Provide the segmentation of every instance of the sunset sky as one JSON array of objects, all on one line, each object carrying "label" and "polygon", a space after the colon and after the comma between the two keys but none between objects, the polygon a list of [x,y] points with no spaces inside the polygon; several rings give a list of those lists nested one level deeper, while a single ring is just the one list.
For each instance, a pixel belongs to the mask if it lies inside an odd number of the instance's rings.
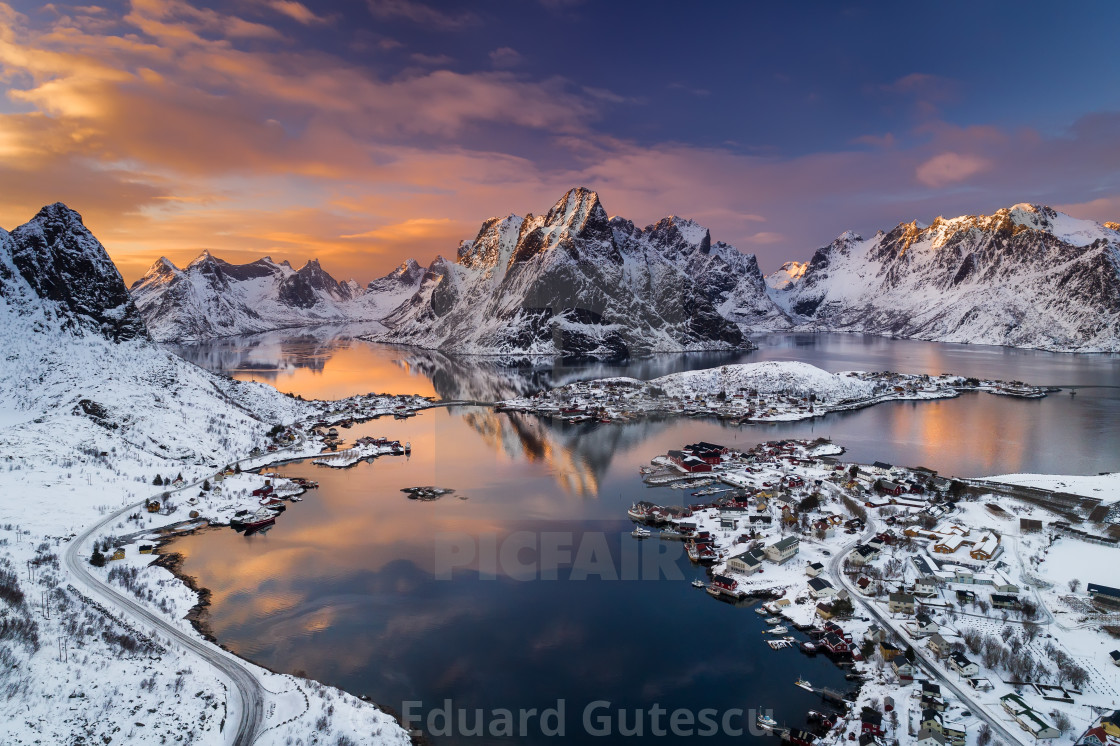
[{"label": "sunset sky", "polygon": [[81,213],[131,282],[160,254],[182,265],[204,249],[237,263],[268,254],[297,264],[316,256],[334,276],[369,281],[411,255],[426,264],[438,253],[451,256],[488,216],[545,211],[570,186],[583,185],[597,190],[607,210],[645,224],[668,214],[688,215],[711,228],[713,236],[759,256],[764,272],[810,253],[848,228],[868,234],[904,221],[994,210],[1021,201],[1050,204],[1080,217],[1120,221],[1120,64],[1116,58],[1117,3],[720,3],[493,0],[467,4],[392,0],[234,0],[224,3],[138,0],[102,5],[0,3],[0,226],[13,229],[49,202],[63,201]]}]

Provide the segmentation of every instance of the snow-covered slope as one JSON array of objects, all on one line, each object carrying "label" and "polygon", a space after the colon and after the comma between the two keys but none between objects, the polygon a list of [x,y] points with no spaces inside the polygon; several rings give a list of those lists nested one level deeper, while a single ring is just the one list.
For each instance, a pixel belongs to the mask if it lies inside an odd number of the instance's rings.
[{"label": "snow-covered slope", "polygon": [[294,421],[307,406],[264,385],[246,385],[211,374],[164,351],[150,341],[145,326],[115,266],[75,212],[58,203],[43,209],[33,220],[8,234],[0,231],[0,326],[5,354],[0,363],[0,442],[23,442],[40,432],[51,453],[78,435],[94,443],[108,439],[121,448],[135,448],[157,457],[200,459],[223,457],[240,446],[251,450],[271,424]]},{"label": "snow-covered slope", "polygon": [[284,328],[379,319],[416,292],[423,270],[412,260],[364,288],[354,281],[338,282],[313,259],[296,271],[286,262],[276,263],[269,256],[245,265],[233,265],[205,252],[182,270],[165,258],[160,258],[130,290],[154,338],[160,341],[191,341]]},{"label": "snow-covered slope", "polygon": [[675,373],[651,380],[649,384],[663,389],[668,396],[733,394],[743,390],[755,390],[762,396],[780,393],[805,394],[813,393],[820,404],[833,404],[855,399],[867,399],[875,394],[875,384],[843,373],[833,374],[809,364],[797,361],[768,361],[757,363],[730,365],[707,369]]},{"label": "snow-covered slope", "polygon": [[928,226],[910,222],[866,240],[849,232],[817,251],[799,279],[787,270],[769,282],[773,299],[796,318],[819,329],[868,332],[939,341],[1004,345],[1067,351],[1120,351],[1120,231],[1091,221],[1075,219],[1044,206],[1020,204],[988,216],[965,216],[947,220],[940,217]]},{"label": "snow-covered slope", "polygon": [[[105,519],[105,514],[153,493],[152,476],[182,473],[189,484],[263,443],[270,426],[308,417],[316,405],[285,396],[267,385],[237,382],[208,373],[153,344],[118,271],[76,212],[56,203],[10,234],[0,229],[0,443],[5,466],[0,471],[0,565],[6,591],[2,606],[6,633],[0,641],[0,685],[8,695],[0,703],[0,741],[5,744],[64,743],[144,744],[176,741],[216,745],[230,742],[237,714],[225,680],[197,655],[163,637],[148,638],[150,626],[86,598],[58,561],[72,535]],[[265,691],[263,746],[286,743],[313,730],[320,716],[342,743],[408,744],[408,736],[388,715],[349,695],[301,679],[272,673],[244,664]],[[189,631],[185,615],[199,597],[129,546],[130,559],[112,563],[117,572],[126,564],[148,584],[146,602],[169,622]],[[124,531],[124,519],[106,530]],[[60,659],[58,639],[67,645]],[[26,577],[12,571],[28,567]],[[68,708],[58,702],[81,702]]]},{"label": "snow-covered slope", "polygon": [[672,217],[640,231],[623,219],[610,220],[594,191],[581,188],[570,190],[543,216],[492,218],[484,223],[475,240],[461,244],[455,263],[438,257],[425,272],[418,293],[383,321],[390,329],[377,339],[466,354],[627,357],[655,352],[749,347],[737,325],[720,314],[725,305],[744,319],[782,324],[782,314],[763,293],[763,280],[754,260],[723,244],[712,245],[706,228]]}]

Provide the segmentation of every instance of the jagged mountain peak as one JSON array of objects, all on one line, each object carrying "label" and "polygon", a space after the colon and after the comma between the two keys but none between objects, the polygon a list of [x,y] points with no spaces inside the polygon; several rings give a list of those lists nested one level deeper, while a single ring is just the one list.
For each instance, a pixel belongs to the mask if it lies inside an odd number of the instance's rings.
[{"label": "jagged mountain peak", "polygon": [[605,221],[609,221],[596,191],[581,186],[569,189],[554,205],[545,216],[545,223],[551,225],[562,224],[566,225],[581,224],[593,216],[600,217]]},{"label": "jagged mountain peak", "polygon": [[[39,308],[64,329],[76,334],[95,333],[115,342],[148,338],[148,333],[119,272],[102,245],[85,226],[80,214],[63,203],[57,202],[43,207],[29,222],[0,237],[3,255],[0,270],[0,295],[11,295],[11,301]],[[22,282],[23,289],[15,287]]]}]

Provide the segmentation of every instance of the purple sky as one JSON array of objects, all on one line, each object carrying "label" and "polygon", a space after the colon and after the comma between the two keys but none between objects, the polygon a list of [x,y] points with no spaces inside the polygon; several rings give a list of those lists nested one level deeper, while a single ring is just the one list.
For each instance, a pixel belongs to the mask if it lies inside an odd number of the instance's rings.
[{"label": "purple sky", "polygon": [[368,280],[412,255],[425,264],[438,253],[448,255],[489,216],[544,211],[569,187],[582,184],[598,191],[607,210],[645,224],[671,213],[691,217],[710,227],[714,237],[758,255],[764,272],[802,258],[848,228],[867,234],[903,221],[985,212],[1024,201],[1053,205],[1079,217],[1120,221],[1120,66],[1114,56],[1120,4],[948,3],[937,4],[595,2],[498,0],[466,4],[387,0],[306,3],[289,0],[239,0],[207,6],[176,0],[139,0],[102,6],[30,3],[0,4],[0,66],[5,96],[0,101],[0,225],[11,229],[46,203],[62,200],[81,212],[131,281],[162,253],[182,264],[206,247],[231,261],[247,261],[266,253],[298,263],[315,256],[336,276]]}]

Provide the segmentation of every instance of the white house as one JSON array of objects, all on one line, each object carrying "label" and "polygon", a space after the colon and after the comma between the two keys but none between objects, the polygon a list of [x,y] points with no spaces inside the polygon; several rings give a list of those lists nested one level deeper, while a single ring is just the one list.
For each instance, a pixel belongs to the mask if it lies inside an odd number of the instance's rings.
[{"label": "white house", "polygon": [[815,599],[819,600],[826,598],[830,598],[837,595],[837,590],[826,578],[814,577],[808,581],[810,595]]},{"label": "white house", "polygon": [[963,677],[971,677],[977,675],[979,671],[978,666],[961,653],[953,653],[948,660],[949,667]]},{"label": "white house", "polygon": [[805,572],[810,577],[817,577],[824,569],[824,565],[819,562],[811,562],[807,564]]}]

